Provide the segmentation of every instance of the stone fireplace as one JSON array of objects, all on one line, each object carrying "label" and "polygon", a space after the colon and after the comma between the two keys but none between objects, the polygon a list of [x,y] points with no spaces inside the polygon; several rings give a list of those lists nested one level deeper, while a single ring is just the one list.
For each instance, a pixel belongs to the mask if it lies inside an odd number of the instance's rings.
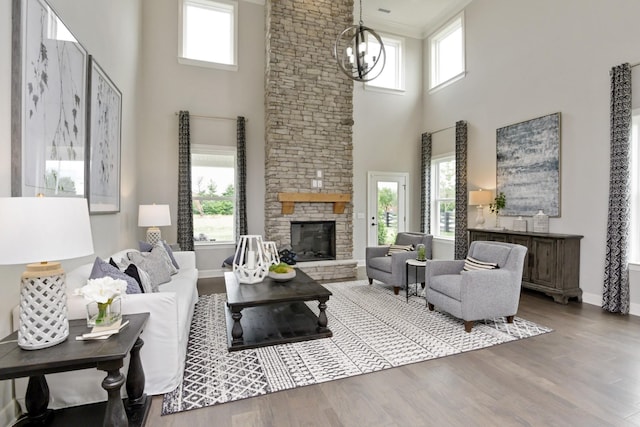
[{"label": "stone fireplace", "polygon": [[334,260],[336,243],[335,238],[335,221],[292,221],[290,237],[292,249],[297,255],[297,262],[303,262],[327,260]]},{"label": "stone fireplace", "polygon": [[[354,277],[356,264],[353,258],[353,208],[352,204],[353,178],[352,131],[353,106],[352,102],[353,82],[339,71],[332,53],[335,37],[353,21],[353,0],[266,0],[266,17],[265,126],[265,240],[275,241],[279,248],[291,245],[291,222],[308,221],[335,221],[335,260],[306,262],[298,266],[315,279],[336,279]],[[294,211],[284,209],[278,198],[278,193],[330,193],[350,196],[343,210],[335,210],[332,203],[314,202],[296,202]],[[312,180],[322,180],[322,187],[312,187]]]}]

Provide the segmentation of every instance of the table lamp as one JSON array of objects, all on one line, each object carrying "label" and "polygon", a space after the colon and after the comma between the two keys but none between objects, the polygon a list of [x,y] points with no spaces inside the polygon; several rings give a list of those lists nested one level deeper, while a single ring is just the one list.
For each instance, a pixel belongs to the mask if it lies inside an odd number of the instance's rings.
[{"label": "table lamp", "polygon": [[476,228],[480,229],[484,228],[485,219],[483,213],[484,205],[491,203],[492,197],[492,191],[478,190],[469,192],[469,205],[473,206],[477,206]]},{"label": "table lamp", "polygon": [[69,336],[65,279],[65,273],[58,261],[86,256],[94,253],[87,200],[80,198],[34,197],[0,198],[0,233],[2,243],[0,247],[0,265],[28,264],[21,278],[19,327],[18,332],[18,345],[25,350],[35,350],[53,346],[64,341]]},{"label": "table lamp", "polygon": [[171,221],[169,205],[160,205],[154,204],[150,205],[139,205],[138,227],[149,227],[146,234],[147,242],[152,245],[161,240],[161,230],[157,227],[171,225]]}]

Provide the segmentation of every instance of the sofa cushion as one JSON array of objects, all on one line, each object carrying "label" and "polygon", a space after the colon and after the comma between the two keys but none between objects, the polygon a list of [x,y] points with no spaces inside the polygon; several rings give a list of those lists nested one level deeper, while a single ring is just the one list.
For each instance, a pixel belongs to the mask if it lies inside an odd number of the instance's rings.
[{"label": "sofa cushion", "polygon": [[391,245],[390,245],[387,253],[386,256],[391,256],[395,253],[399,253],[404,252],[411,251],[415,250],[413,245],[403,245],[393,244]]},{"label": "sofa cushion", "polygon": [[499,268],[498,263],[480,261],[468,255],[464,264],[463,271],[489,270]]},{"label": "sofa cushion", "polygon": [[[172,250],[165,240],[161,241],[163,247],[166,251],[170,259],[172,264],[176,268],[174,269],[179,269],[180,267],[176,260]],[[154,246],[148,243],[149,242],[139,241],[139,248],[141,252],[151,252]]]},{"label": "sofa cushion", "polygon": [[458,274],[454,274],[452,275],[444,275],[432,276],[429,282],[429,288],[433,290],[446,295],[457,300],[457,301],[461,301],[461,289],[462,275]]},{"label": "sofa cushion", "polygon": [[151,252],[146,252],[142,253],[136,251],[128,253],[128,259],[132,262],[139,268],[145,271],[150,277],[153,290],[155,293],[159,285],[171,281],[171,271],[164,256],[154,248]]},{"label": "sofa cushion", "polygon": [[124,280],[127,284],[126,294],[132,294],[141,293],[140,287],[134,278],[129,276],[116,267],[106,262],[99,257],[96,257],[90,274],[89,279],[94,279],[106,277],[111,277],[111,278]]},{"label": "sofa cushion", "polygon": [[392,257],[385,256],[383,257],[377,257],[371,258],[367,261],[372,268],[390,273],[391,273],[392,269]]},{"label": "sofa cushion", "polygon": [[509,256],[511,249],[510,247],[497,244],[487,243],[479,241],[473,243],[473,253],[469,253],[469,255],[478,260],[485,262],[490,262],[494,263],[503,268]]}]

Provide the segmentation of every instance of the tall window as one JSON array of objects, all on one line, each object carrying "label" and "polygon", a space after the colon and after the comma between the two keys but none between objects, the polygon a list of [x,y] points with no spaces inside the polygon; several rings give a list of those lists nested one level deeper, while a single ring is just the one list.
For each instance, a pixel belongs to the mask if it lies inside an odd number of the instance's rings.
[{"label": "tall window", "polygon": [[[373,80],[366,83],[367,86],[396,90],[404,90],[404,39],[380,35],[384,46],[386,57],[384,69],[380,75]],[[376,53],[379,49],[379,43],[371,36],[368,41],[368,50]]]},{"label": "tall window", "polygon": [[464,16],[462,12],[446,24],[439,30],[429,37],[429,48],[430,68],[429,89],[431,89],[448,84],[464,76],[465,70]]},{"label": "tall window", "polygon": [[634,109],[632,113],[631,151],[631,208],[630,235],[628,253],[628,258],[630,262],[636,263],[640,264],[640,239],[637,238],[640,234],[640,109]]},{"label": "tall window", "polygon": [[235,191],[235,177],[236,153],[233,148],[196,145],[192,145],[191,163],[193,209],[194,237],[196,245],[216,243],[222,242],[226,243],[234,241],[235,209],[236,204]]},{"label": "tall window", "polygon": [[432,208],[431,229],[434,236],[453,239],[455,231],[455,158],[452,154],[447,156],[441,157],[432,160],[432,175],[431,180]]},{"label": "tall window", "polygon": [[180,37],[181,35],[179,62],[185,64],[207,66],[233,70],[237,70],[237,2],[224,0],[181,0]]}]

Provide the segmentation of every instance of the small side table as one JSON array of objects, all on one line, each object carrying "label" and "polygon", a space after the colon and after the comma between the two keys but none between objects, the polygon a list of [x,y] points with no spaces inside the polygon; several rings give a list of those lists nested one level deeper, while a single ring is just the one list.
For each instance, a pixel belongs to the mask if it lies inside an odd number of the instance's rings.
[{"label": "small side table", "polygon": [[[17,425],[67,426],[72,425],[98,425],[123,427],[132,426],[141,426],[145,424],[151,400],[144,392],[145,378],[139,354],[143,341],[139,337],[149,317],[149,313],[123,315],[123,322],[129,319],[129,324],[118,333],[104,340],[76,341],[75,337],[89,331],[85,319],[69,320],[69,338],[56,346],[37,350],[23,350],[17,344],[17,331],[0,341],[0,381],[29,376],[25,404],[28,414],[19,420]],[[49,398],[49,389],[45,378],[45,374],[78,370],[93,367],[108,373],[102,383],[108,397],[106,403],[78,406],[54,411],[47,409]],[[126,382],[126,388],[129,398],[122,401],[120,391],[126,379],[120,370],[123,366],[123,360],[130,352],[131,356]]]},{"label": "small side table", "polygon": [[409,292],[409,267],[411,266],[415,268],[416,283],[415,284],[415,294],[411,294],[417,296],[418,296],[418,272],[420,268],[426,269],[427,261],[420,261],[416,259],[410,259],[406,261],[406,284],[405,282],[406,297],[407,303],[410,295]]}]

